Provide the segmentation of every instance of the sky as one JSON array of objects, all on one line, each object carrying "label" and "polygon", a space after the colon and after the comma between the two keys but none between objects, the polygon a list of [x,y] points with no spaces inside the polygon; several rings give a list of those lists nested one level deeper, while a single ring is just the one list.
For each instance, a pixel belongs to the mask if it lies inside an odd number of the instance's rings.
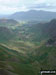
[{"label": "sky", "polygon": [[11,14],[15,12],[18,12],[32,10],[42,10],[49,11],[56,12],[56,0],[0,0],[0,14]]}]

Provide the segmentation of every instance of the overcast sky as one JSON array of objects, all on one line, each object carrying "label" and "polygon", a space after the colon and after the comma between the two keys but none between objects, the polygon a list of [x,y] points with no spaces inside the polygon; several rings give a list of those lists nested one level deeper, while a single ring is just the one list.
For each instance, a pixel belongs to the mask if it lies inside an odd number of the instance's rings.
[{"label": "overcast sky", "polygon": [[52,11],[56,12],[56,0],[0,0],[0,14],[11,14],[15,12],[21,11],[34,10],[32,9],[41,10]]}]

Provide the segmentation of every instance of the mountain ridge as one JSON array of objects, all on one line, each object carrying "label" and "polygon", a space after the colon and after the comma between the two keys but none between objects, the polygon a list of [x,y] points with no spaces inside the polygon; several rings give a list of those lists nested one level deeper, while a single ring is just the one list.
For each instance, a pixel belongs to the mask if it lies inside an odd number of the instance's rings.
[{"label": "mountain ridge", "polygon": [[39,10],[28,10],[30,11],[22,12],[17,12],[8,17],[9,18],[19,20],[23,21],[32,20],[36,20],[40,21],[43,20],[41,21],[50,20],[56,18],[56,12],[52,12]]}]

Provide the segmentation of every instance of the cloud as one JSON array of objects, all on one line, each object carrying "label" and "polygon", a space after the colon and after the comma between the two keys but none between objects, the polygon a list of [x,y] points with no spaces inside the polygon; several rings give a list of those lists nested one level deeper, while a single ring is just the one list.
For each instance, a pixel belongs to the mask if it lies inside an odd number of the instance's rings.
[{"label": "cloud", "polygon": [[1,3],[6,4],[17,3],[20,1],[18,0],[0,0]]},{"label": "cloud", "polygon": [[56,11],[56,0],[35,0],[34,4],[30,6],[27,7],[32,10],[32,9],[39,10],[52,11]]},{"label": "cloud", "polygon": [[20,0],[0,0],[0,7],[1,11],[0,9],[0,14],[11,14],[18,11],[26,11],[27,9],[25,5],[24,4],[20,4]]},{"label": "cloud", "polygon": [[42,10],[40,9],[45,10],[49,10],[56,11],[56,0],[26,0],[28,1],[24,0],[0,0],[0,7],[1,11],[0,9],[0,15],[2,13],[6,14],[4,13],[9,14],[20,11],[25,11],[33,9]]},{"label": "cloud", "polygon": [[28,10],[24,5],[20,7],[15,7],[3,6],[0,5],[0,10],[1,8],[0,14],[11,14],[15,12],[26,11]]},{"label": "cloud", "polygon": [[14,7],[18,5],[19,4],[19,0],[0,0],[0,5],[5,6],[3,5],[7,6]]},{"label": "cloud", "polygon": [[41,3],[43,4],[38,4],[37,6],[37,4],[29,8],[48,8],[49,9],[56,8],[56,5],[54,5],[47,3]]},{"label": "cloud", "polygon": [[47,1],[45,0],[35,0],[35,4],[45,3]]}]

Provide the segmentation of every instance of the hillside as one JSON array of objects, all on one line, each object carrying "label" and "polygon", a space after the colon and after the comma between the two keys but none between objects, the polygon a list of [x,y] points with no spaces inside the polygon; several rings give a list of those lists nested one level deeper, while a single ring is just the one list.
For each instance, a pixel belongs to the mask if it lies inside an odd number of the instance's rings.
[{"label": "hillside", "polygon": [[17,12],[8,17],[8,18],[13,19],[15,19],[21,21],[30,21],[34,20],[41,21],[46,21],[56,18],[56,12],[52,12],[44,11],[32,10],[25,12]]},{"label": "hillside", "polygon": [[13,39],[14,35],[13,29],[18,26],[19,26],[19,22],[15,21],[17,20],[9,19],[0,19],[0,42],[5,42],[9,40]]},{"label": "hillside", "polygon": [[14,34],[12,30],[6,27],[1,27],[0,25],[0,42],[5,42],[13,38]]},{"label": "hillside", "polygon": [[19,24],[16,20],[3,18],[1,19],[0,20],[0,26],[10,26],[8,25],[12,26],[11,25],[13,26]]},{"label": "hillside", "polygon": [[26,41],[24,40],[28,41],[39,42],[43,40],[46,40],[55,36],[56,36],[56,19],[54,19],[50,21],[45,23],[36,23],[38,24],[34,23],[36,24],[29,23],[31,24],[26,24],[20,27],[18,27],[20,26],[16,27],[15,32],[18,34],[16,35],[20,38],[19,39]]},{"label": "hillside", "polygon": [[40,71],[41,69],[46,70],[52,70],[56,69],[56,44],[55,45],[56,41],[56,19],[54,19],[46,23],[45,22],[39,23],[35,22],[37,23],[32,23],[32,21],[29,23],[22,24],[21,26],[13,26],[14,28],[13,30],[10,25],[10,28],[9,26],[8,28],[9,24],[8,26],[0,26],[0,75],[40,75]]},{"label": "hillside", "polygon": [[[36,45],[35,48],[32,50],[27,51],[25,54],[23,54],[15,50],[9,48],[5,46],[0,44],[0,75],[26,75],[24,74],[31,75],[40,75],[40,71],[42,67],[43,70],[52,70],[56,69],[56,66],[55,68],[56,65],[55,66],[56,61],[55,59],[56,55],[56,47],[52,46],[53,47],[47,47],[44,45],[37,47]],[[23,68],[24,66],[24,70]]]}]

